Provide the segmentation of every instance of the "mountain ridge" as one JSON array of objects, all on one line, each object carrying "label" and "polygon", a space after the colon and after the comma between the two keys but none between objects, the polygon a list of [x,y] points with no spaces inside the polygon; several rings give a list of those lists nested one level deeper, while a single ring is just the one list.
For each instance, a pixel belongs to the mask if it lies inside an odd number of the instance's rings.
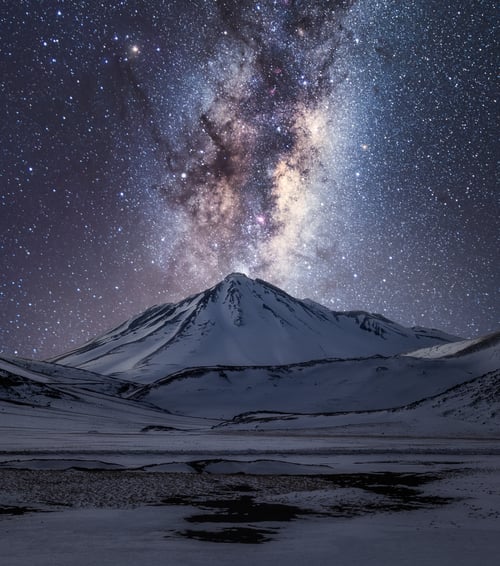
[{"label": "mountain ridge", "polygon": [[234,272],[212,287],[178,302],[153,306],[83,346],[50,360],[60,364],[147,383],[192,366],[232,365],[279,365],[311,361],[317,359],[363,357],[375,355],[393,355],[458,340],[458,338],[434,329],[406,328],[380,315],[359,311],[336,312],[310,300],[298,300],[276,286],[259,279],[252,279]]}]

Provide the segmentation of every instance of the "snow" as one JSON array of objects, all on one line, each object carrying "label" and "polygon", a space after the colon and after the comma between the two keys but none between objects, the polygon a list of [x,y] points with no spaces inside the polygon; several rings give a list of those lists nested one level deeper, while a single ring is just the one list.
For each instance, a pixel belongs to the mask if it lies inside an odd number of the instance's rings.
[{"label": "snow", "polygon": [[[81,432],[81,423],[70,412],[46,411],[50,424],[41,430],[38,420],[0,418],[0,512],[0,541],[3,561],[10,566],[112,565],[233,565],[273,564],[278,560],[294,565],[335,563],[340,565],[425,564],[432,566],[490,564],[498,549],[500,458],[499,431],[490,434],[481,424],[472,435],[460,420],[451,431],[427,422],[428,429],[407,428],[410,409],[392,413],[392,427],[387,426],[388,415],[363,423],[364,414],[340,415],[344,423],[327,422],[335,416],[302,416],[273,430],[234,430],[232,426],[214,428],[208,423],[184,430],[132,432],[143,423],[131,422],[120,433],[113,420],[93,423],[99,432]],[[410,474],[440,476],[421,489],[426,497],[454,498],[445,505],[386,511],[393,506],[394,495],[378,494],[359,487],[332,487],[330,478],[382,474],[401,474],[401,481]],[[230,515],[225,523],[192,523],[191,516],[212,514],[206,500],[236,501],[243,496],[262,504],[294,505],[308,512],[289,522],[273,520],[234,522]],[[215,533],[225,532],[264,533],[273,540],[256,544],[210,542],[185,537],[189,531]],[[19,506],[32,510],[18,516],[4,512]],[[310,425],[315,418],[322,421],[320,429]],[[330,516],[333,509],[344,509],[340,515]]]},{"label": "snow", "polygon": [[2,545],[2,554],[8,566],[57,566],[98,564],[104,566],[147,564],[153,566],[169,564],[186,566],[233,565],[274,565],[278,561],[291,565],[323,566],[332,563],[332,556],[337,566],[403,564],[409,566],[432,565],[475,566],[479,564],[492,564],[492,558],[498,554],[497,526],[494,521],[458,521],[451,515],[437,522],[430,513],[421,512],[409,517],[366,517],[355,519],[350,522],[332,524],[327,521],[301,521],[291,524],[279,540],[262,545],[218,544],[168,538],[169,527],[183,528],[181,510],[145,507],[137,510],[91,510],[63,511],[44,516],[10,520],[8,538]]},{"label": "snow", "polygon": [[[451,498],[445,505],[419,504],[408,510],[397,510],[393,503],[394,497],[375,493],[365,488],[341,488],[313,476],[263,476],[157,473],[114,471],[95,472],[75,471],[0,472],[3,487],[0,507],[22,505],[34,510],[21,515],[0,514],[0,540],[3,561],[10,566],[30,564],[37,566],[108,564],[128,566],[144,563],[153,566],[168,564],[196,565],[273,564],[278,560],[291,565],[333,563],[341,565],[425,564],[431,566],[491,564],[498,551],[500,456],[462,457],[452,464],[449,456],[425,461],[408,461],[401,482],[410,472],[435,478],[417,489],[424,498]],[[210,511],[210,501],[237,501],[243,497],[267,505],[291,505],[304,511],[290,522],[263,518],[239,523],[218,521],[218,510]],[[188,538],[182,534],[188,531],[215,533],[234,528],[271,532],[270,541],[259,544],[219,543]],[[384,462],[367,464],[352,462],[344,465],[340,479],[357,480],[370,469],[398,470],[402,460],[388,450]],[[345,509],[346,515],[328,516],[331,509]],[[193,523],[191,518],[201,514],[207,517],[207,522]],[[388,504],[395,508],[391,511],[385,510]],[[216,522],[209,522],[212,513]]]},{"label": "snow", "polygon": [[117,375],[124,379],[148,383],[189,367],[221,364],[238,365],[266,365],[287,364],[336,357],[359,357],[379,354],[390,355],[458,339],[435,330],[405,328],[381,316],[359,311],[342,313],[331,311],[311,301],[300,301],[271,285],[259,280],[252,280],[241,274],[232,274],[210,289],[177,303],[153,307],[103,336],[94,340],[82,347],[52,360],[64,365],[78,367],[99,373]]},{"label": "snow", "polygon": [[348,411],[362,411],[398,407],[437,394],[498,367],[497,361],[471,355],[464,359],[445,359],[433,360],[404,357],[383,358],[377,357],[358,360],[336,360],[317,363],[272,367],[224,367],[188,370],[130,392],[130,398],[148,402],[178,414],[193,415],[223,419],[230,419],[240,413],[264,410],[304,413],[318,413]]},{"label": "snow", "polygon": [[291,565],[462,565],[491,564],[498,553],[498,525],[500,510],[500,334],[459,342],[435,330],[404,328],[380,316],[361,312],[335,313],[310,301],[297,301],[271,285],[233,274],[211,289],[174,305],[156,306],[54,363],[4,357],[0,359],[0,538],[2,561],[10,566],[109,565],[272,565],[279,561]]},{"label": "snow", "polygon": [[[498,332],[483,336],[473,339],[454,342],[453,343],[443,344],[417,350],[406,354],[407,356],[415,358],[420,358],[435,359],[453,356],[459,354],[476,350],[496,344],[500,341],[500,332]],[[497,349],[495,352],[495,358],[497,362],[500,362],[500,356]]]}]

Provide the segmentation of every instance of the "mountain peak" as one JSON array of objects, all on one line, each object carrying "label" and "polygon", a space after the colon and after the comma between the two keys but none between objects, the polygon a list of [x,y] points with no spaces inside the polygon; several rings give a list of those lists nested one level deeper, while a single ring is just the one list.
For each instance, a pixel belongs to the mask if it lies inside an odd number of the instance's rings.
[{"label": "mountain peak", "polygon": [[209,289],[175,304],[160,305],[148,310],[82,347],[55,359],[59,363],[110,375],[126,375],[128,379],[148,381],[188,367],[226,364],[231,365],[280,365],[329,358],[342,358],[397,354],[453,340],[436,331],[408,329],[379,316],[363,312],[335,312],[309,301],[302,301],[291,296],[279,288],[259,279],[254,280],[241,273],[230,273],[220,282]]},{"label": "mountain peak", "polygon": [[224,278],[223,282],[243,282],[254,281],[246,275],[242,273],[238,272],[233,272],[229,274]]}]

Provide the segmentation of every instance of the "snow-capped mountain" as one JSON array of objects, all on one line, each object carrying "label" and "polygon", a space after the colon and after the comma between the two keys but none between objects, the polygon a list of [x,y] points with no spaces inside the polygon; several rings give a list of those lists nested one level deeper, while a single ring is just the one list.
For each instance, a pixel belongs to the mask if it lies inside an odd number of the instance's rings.
[{"label": "snow-capped mountain", "polygon": [[361,311],[335,312],[310,300],[299,301],[276,287],[259,279],[254,280],[236,273],[228,276],[215,286],[178,303],[155,306],[83,346],[52,360],[57,363],[107,375],[113,375],[139,382],[150,383],[185,368],[219,365],[281,365],[330,358],[347,358],[397,354],[453,341],[457,338],[436,330],[403,327],[382,316]]},{"label": "snow-capped mountain", "polygon": [[78,430],[129,430],[186,429],[236,418],[237,423],[261,421],[260,416],[238,420],[238,415],[263,414],[266,423],[271,412],[282,414],[271,418],[281,426],[293,415],[316,426],[338,426],[333,422],[378,424],[390,414],[390,423],[429,422],[431,417],[479,422],[485,416],[498,421],[498,370],[500,366],[500,333],[463,341],[433,330],[404,328],[380,316],[362,312],[334,312],[309,300],[299,301],[268,283],[233,273],[212,288],[178,303],[153,307],[101,337],[51,362],[0,357],[0,417],[24,426],[25,421],[58,431],[62,427]]}]

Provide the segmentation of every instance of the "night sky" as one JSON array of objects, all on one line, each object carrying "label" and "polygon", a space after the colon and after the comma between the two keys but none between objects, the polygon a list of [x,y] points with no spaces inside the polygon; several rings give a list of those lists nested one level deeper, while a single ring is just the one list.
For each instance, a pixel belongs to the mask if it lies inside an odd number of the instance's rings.
[{"label": "night sky", "polygon": [[239,0],[106,1],[0,0],[0,83],[1,87],[0,230],[0,352],[45,358],[74,347],[153,304],[176,301],[210,286],[234,270],[264,279],[300,298],[311,298],[335,310],[360,309],[377,312],[403,324],[436,327],[467,338],[494,330],[499,326],[498,160],[496,2],[492,0],[361,0],[357,1]]}]

